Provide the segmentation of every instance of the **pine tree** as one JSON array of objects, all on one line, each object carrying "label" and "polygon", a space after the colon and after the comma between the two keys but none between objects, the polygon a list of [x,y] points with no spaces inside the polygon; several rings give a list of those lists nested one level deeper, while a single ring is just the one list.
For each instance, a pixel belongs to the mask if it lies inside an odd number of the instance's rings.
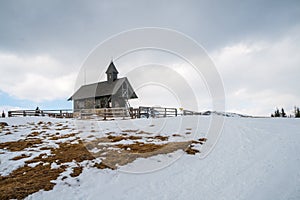
[{"label": "pine tree", "polygon": [[281,110],[280,116],[282,117],[286,117],[286,114],[283,108]]},{"label": "pine tree", "polygon": [[280,117],[280,113],[278,107],[275,112],[274,117]]},{"label": "pine tree", "polygon": [[300,112],[299,107],[295,107],[295,118],[300,118]]}]

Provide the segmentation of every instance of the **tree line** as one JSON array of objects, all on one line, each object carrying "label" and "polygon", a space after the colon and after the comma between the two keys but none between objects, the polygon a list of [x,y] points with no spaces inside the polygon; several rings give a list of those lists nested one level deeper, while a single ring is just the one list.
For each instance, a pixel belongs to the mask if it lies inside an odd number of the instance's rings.
[{"label": "tree line", "polygon": [[[282,109],[280,111],[277,107],[275,111],[275,112],[271,114],[271,117],[287,117],[287,115],[284,110],[284,108],[280,108]],[[295,105],[294,110],[294,115],[293,117],[297,118],[300,118],[300,111],[299,107],[296,107]],[[293,116],[291,114],[290,117],[291,117]]]}]

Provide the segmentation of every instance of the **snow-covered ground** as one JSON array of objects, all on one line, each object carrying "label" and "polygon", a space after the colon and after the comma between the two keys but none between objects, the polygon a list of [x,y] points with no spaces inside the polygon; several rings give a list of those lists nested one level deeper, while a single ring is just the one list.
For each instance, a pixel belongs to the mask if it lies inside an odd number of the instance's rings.
[{"label": "snow-covered ground", "polygon": [[[225,119],[222,133],[215,147],[208,156],[203,159],[199,159],[200,154],[190,155],[178,150],[171,153],[158,155],[146,158],[139,158],[125,166],[119,166],[116,170],[106,169],[99,169],[91,166],[88,161],[81,163],[83,170],[79,176],[66,178],[62,181],[61,177],[69,174],[69,169],[62,173],[58,179],[51,181],[56,184],[51,191],[40,191],[29,195],[26,199],[206,199],[210,200],[221,199],[226,199],[230,200],[239,199],[300,199],[300,124],[298,119],[283,118],[279,119],[269,118],[252,118],[230,117]],[[4,130],[0,135],[0,142],[16,141],[25,137],[33,131],[28,131],[29,123],[48,122],[62,126],[68,125],[69,130],[60,130],[60,135],[69,134],[70,130],[74,131],[79,130],[80,137],[88,141],[92,132],[94,137],[101,137],[110,132],[117,134],[123,131],[133,130],[130,134],[134,135],[139,130],[170,137],[168,142],[186,141],[206,137],[211,118],[207,116],[188,116],[164,119],[151,119],[123,120],[100,122],[32,117],[0,119],[10,124],[9,128],[12,134],[5,134]],[[30,157],[15,161],[10,159],[16,156],[16,152],[0,149],[0,169],[1,176],[5,176],[24,164],[24,161],[34,158],[38,152],[30,152]],[[47,146],[55,148],[57,143],[47,139]],[[74,142],[74,137],[60,138],[61,142],[68,140]],[[17,132],[13,132],[14,128],[12,125],[20,125]],[[53,130],[46,130],[50,133],[57,132],[53,125]],[[24,148],[24,152],[18,152],[18,155],[22,153],[29,154]],[[149,141],[157,143],[165,143],[162,141]],[[201,151],[201,147],[194,146]],[[76,163],[69,163],[70,167]],[[53,168],[58,167],[53,163]],[[131,143],[127,140],[122,142]],[[174,134],[180,136],[175,138]],[[48,150],[43,150],[46,154]]]}]

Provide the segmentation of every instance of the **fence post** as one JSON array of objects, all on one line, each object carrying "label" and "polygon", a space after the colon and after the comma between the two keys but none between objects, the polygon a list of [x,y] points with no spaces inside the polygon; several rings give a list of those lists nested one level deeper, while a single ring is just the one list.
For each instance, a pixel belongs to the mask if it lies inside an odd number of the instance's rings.
[{"label": "fence post", "polygon": [[177,118],[177,109],[175,107],[175,115]]},{"label": "fence post", "polygon": [[139,107],[138,110],[138,116],[136,117],[140,118],[140,113],[141,107]]},{"label": "fence post", "polygon": [[106,109],[104,109],[104,120],[106,120]]},{"label": "fence post", "polygon": [[8,111],[8,117],[12,117],[11,111]]}]

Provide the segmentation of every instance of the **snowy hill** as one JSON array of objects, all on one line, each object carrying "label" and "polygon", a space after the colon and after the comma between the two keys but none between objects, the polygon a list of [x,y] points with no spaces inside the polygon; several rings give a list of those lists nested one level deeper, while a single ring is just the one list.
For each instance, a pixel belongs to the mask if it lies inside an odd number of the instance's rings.
[{"label": "snowy hill", "polygon": [[[187,116],[173,118],[102,121],[82,121],[34,117],[1,119],[10,125],[1,129],[0,136],[0,192],[1,199],[9,198],[8,194],[25,195],[26,199],[209,199],[226,199],[230,200],[239,199],[300,199],[300,124],[298,119],[250,118],[232,117],[226,118],[221,136],[212,152],[205,159],[199,159],[202,146],[206,144],[205,140],[211,118],[210,116]],[[36,186],[34,180],[45,180]],[[23,187],[26,182],[30,187],[25,191]],[[34,187],[43,189],[34,191]],[[26,196],[29,190],[33,191]]]}]

